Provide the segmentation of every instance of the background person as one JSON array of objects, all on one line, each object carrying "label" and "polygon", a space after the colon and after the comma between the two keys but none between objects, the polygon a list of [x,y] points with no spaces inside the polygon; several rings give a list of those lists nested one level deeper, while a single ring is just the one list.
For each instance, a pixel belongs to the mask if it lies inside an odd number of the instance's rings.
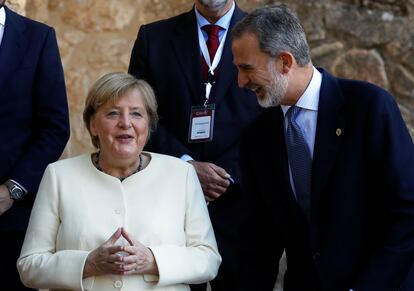
[{"label": "background person", "polygon": [[1,128],[0,149],[0,248],[5,251],[1,254],[0,264],[0,285],[3,290],[28,290],[21,284],[16,267],[16,261],[19,256],[35,195],[40,181],[47,164],[55,161],[60,157],[69,137],[68,109],[63,71],[54,29],[50,27],[19,15],[4,6],[5,0],[0,0],[0,121]]},{"label": "background person", "polygon": [[[193,9],[178,16],[141,26],[132,52],[129,69],[130,73],[149,82],[156,92],[160,121],[158,129],[152,136],[147,149],[156,152],[171,155],[191,162],[195,169],[200,180],[206,200],[210,202],[208,206],[218,245],[223,261],[216,279],[211,284],[214,290],[232,290],[235,283],[239,257],[236,246],[240,217],[245,211],[242,207],[239,180],[239,140],[241,130],[259,114],[260,109],[253,94],[247,90],[237,87],[236,68],[232,63],[231,42],[228,31],[245,15],[233,0],[196,0]],[[200,132],[209,131],[209,134],[198,136],[194,117],[205,103],[208,110],[206,118],[211,118],[207,128],[202,128]],[[205,290],[205,285],[197,289],[194,285],[191,290]],[[211,85],[212,89],[205,89]]]},{"label": "background person", "polygon": [[63,160],[49,165],[42,180],[34,206],[18,266],[22,281],[28,286],[35,288],[82,290],[111,290],[115,287],[124,290],[189,290],[188,284],[205,282],[215,277],[221,260],[199,182],[192,166],[176,158],[142,151],[157,120],[156,101],[151,87],[145,82],[125,73],[112,73],[104,76],[95,83],[87,97],[84,113],[84,120],[98,152]]},{"label": "background person", "polygon": [[241,152],[243,185],[246,189],[248,204],[251,208],[251,217],[243,227],[244,239],[244,250],[238,290],[272,290],[278,271],[278,261],[284,249],[287,257],[287,270],[284,277],[284,290],[365,291],[396,291],[406,275],[414,254],[414,146],[394,99],[387,91],[365,82],[335,78],[323,69],[316,69],[312,64],[305,34],[296,16],[284,5],[256,9],[232,30],[234,62],[239,69],[238,80],[240,86],[254,90],[260,104],[268,109],[243,135]]}]

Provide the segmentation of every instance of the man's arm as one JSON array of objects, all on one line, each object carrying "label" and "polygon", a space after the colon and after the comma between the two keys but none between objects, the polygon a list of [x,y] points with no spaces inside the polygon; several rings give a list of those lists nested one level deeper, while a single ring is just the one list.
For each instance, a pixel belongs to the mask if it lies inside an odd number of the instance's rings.
[{"label": "man's arm", "polygon": [[385,213],[386,219],[381,220],[387,223],[383,229],[384,239],[380,247],[372,251],[354,286],[355,291],[364,291],[397,290],[412,261],[414,252],[414,147],[410,136],[395,102],[391,96],[384,94],[387,96],[378,96],[380,104],[372,104],[372,112],[370,128],[370,142],[369,146],[371,153],[370,157],[375,163],[374,168],[381,169],[377,180],[386,195],[385,200],[387,204]]},{"label": "man's arm", "polygon": [[69,127],[68,109],[64,76],[60,57],[55,34],[53,28],[49,28],[44,40],[43,49],[39,57],[38,64],[34,78],[33,84],[32,105],[33,118],[32,119],[32,137],[24,154],[19,159],[11,172],[10,178],[16,181],[24,187],[30,193],[36,193],[39,184],[44,171],[48,164],[57,160],[60,156],[68,140],[70,132]]}]

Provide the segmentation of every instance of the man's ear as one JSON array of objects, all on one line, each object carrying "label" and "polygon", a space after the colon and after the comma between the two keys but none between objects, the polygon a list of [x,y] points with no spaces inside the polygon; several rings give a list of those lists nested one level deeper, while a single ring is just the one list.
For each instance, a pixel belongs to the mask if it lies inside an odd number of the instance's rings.
[{"label": "man's ear", "polygon": [[291,53],[287,52],[282,52],[279,56],[280,61],[281,59],[282,65],[282,72],[284,73],[288,73],[291,69],[293,65],[294,61],[294,57]]}]

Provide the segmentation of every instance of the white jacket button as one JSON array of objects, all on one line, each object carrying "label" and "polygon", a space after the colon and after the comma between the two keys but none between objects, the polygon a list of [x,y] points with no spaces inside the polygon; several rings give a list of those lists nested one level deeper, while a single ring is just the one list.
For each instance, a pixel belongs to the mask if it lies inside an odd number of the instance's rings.
[{"label": "white jacket button", "polygon": [[114,281],[114,284],[113,284],[115,288],[121,289],[119,288],[121,288],[123,284],[122,281],[118,280]]}]

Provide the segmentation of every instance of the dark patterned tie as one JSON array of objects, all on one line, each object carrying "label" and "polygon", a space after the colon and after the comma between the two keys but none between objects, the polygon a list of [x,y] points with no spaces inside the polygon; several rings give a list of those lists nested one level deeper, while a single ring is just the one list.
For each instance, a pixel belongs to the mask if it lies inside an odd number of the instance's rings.
[{"label": "dark patterned tie", "polygon": [[310,151],[302,132],[296,121],[300,108],[292,105],[286,113],[287,119],[286,143],[288,154],[288,158],[291,169],[294,187],[295,187],[297,202],[304,212],[309,222],[310,216],[310,203],[311,181],[311,173],[312,161]]},{"label": "dark patterned tie", "polygon": [[[216,25],[206,25],[201,28],[207,33],[208,37],[206,44],[208,49],[208,50],[210,58],[210,63],[212,64],[215,55],[219,46],[219,32],[221,28],[220,26]],[[208,65],[207,65],[203,56],[201,56],[202,58],[202,70],[204,79],[207,80],[208,76]],[[217,71],[215,69],[215,75]]]}]

